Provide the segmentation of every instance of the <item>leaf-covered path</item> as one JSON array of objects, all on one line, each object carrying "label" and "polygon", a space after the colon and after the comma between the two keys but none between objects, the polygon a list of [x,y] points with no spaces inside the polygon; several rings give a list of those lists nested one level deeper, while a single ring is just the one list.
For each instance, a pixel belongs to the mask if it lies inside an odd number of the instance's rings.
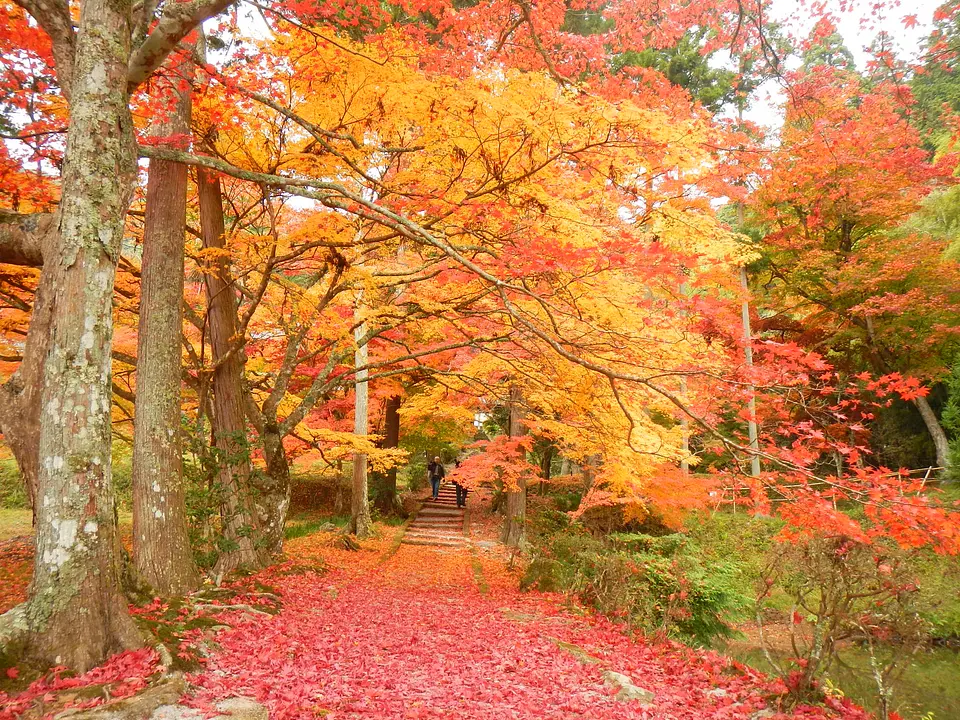
[{"label": "leaf-covered path", "polygon": [[[713,652],[696,652],[672,643],[631,641],[612,623],[564,607],[560,598],[516,591],[517,579],[499,558],[464,549],[454,550],[392,544],[390,537],[359,553],[335,550],[308,537],[291,543],[287,551],[305,562],[321,554],[329,572],[284,574],[282,566],[266,572],[264,580],[280,590],[285,607],[277,617],[241,615],[216,638],[222,649],[209,662],[207,670],[192,679],[200,688],[192,702],[202,706],[232,695],[252,696],[269,707],[271,718],[594,718],[656,718],[660,720],[716,718],[867,718],[852,706],[798,709],[787,715],[772,713],[767,699],[779,689],[770,681]],[[604,682],[604,670],[618,671],[655,695],[652,704],[616,699],[617,689]]]}]

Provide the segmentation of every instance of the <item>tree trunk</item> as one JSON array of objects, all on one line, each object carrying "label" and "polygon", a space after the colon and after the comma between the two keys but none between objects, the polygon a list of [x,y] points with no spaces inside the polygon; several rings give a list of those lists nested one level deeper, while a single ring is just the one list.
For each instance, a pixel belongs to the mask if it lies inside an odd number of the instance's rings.
[{"label": "tree trunk", "polygon": [[[222,533],[227,546],[218,559],[214,572],[218,579],[240,566],[251,568],[262,567],[269,560],[260,545],[260,535],[250,491],[250,463],[242,401],[242,382],[243,366],[241,352],[233,346],[237,330],[236,304],[227,261],[221,253],[217,258],[212,269],[207,269],[204,274],[208,306],[208,327],[215,368],[212,381],[213,397],[213,430],[216,446],[222,455],[217,479],[221,496]],[[201,232],[205,248],[225,249],[225,229],[219,176],[215,172],[197,168],[197,180],[200,202]]]},{"label": "tree trunk", "polygon": [[[506,489],[506,513],[502,535],[502,542],[509,547],[521,547],[525,542],[526,480],[521,478],[516,489]],[[519,388],[515,386],[510,391],[509,437],[518,437],[526,434],[526,429],[522,423],[521,392]]]},{"label": "tree trunk", "polygon": [[120,587],[120,547],[115,523],[111,460],[111,388],[112,302],[117,259],[120,253],[124,219],[135,181],[136,160],[132,121],[128,108],[127,77],[131,33],[129,0],[87,0],[81,7],[65,166],[62,187],[59,252],[46,263],[44,272],[55,274],[51,285],[57,310],[52,319],[42,387],[34,572],[26,606],[10,612],[27,628],[25,655],[43,662],[86,670],[118,651],[143,645],[143,639],[129,615]]},{"label": "tree trunk", "polygon": [[[398,509],[399,505],[397,494],[397,470],[395,466],[385,472],[377,474],[377,483],[375,503],[378,509],[384,513],[393,513]],[[399,409],[401,405],[402,399],[398,394],[386,399],[384,407],[384,437],[380,445],[384,448],[399,448],[400,422]]]},{"label": "tree trunk", "polygon": [[[161,597],[179,596],[196,588],[200,582],[189,541],[182,470],[180,426],[181,416],[181,350],[187,167],[181,164],[155,159],[150,162],[145,212],[138,342],[133,459],[132,471],[134,564],[139,575]],[[160,137],[188,134],[191,110],[191,91],[167,88],[175,107],[154,134]],[[190,77],[193,68],[182,68]]]},{"label": "tree trunk", "polygon": [[540,495],[544,495],[544,489],[545,481],[549,481],[551,477],[552,463],[553,457],[555,453],[555,448],[553,445],[549,445],[544,448],[541,466],[541,471],[542,479],[540,483]]},{"label": "tree trunk", "polygon": [[[757,422],[755,389],[751,382],[748,388],[749,397],[748,402],[748,435],[751,452],[751,467],[750,474],[754,477],[759,477],[761,470],[759,452],[758,429]],[[752,334],[750,325],[749,306],[746,296],[749,291],[746,269],[741,266],[740,271],[741,287],[744,293],[741,309],[745,360],[746,367],[751,370],[753,365],[752,342]]]},{"label": "tree trunk", "polygon": [[599,465],[599,454],[594,454],[586,457],[586,463],[582,466],[583,488],[583,495],[586,496],[593,487]]},{"label": "tree trunk", "polygon": [[261,437],[266,467],[266,475],[255,483],[255,502],[262,530],[262,538],[267,551],[274,555],[279,555],[283,551],[284,528],[291,501],[291,486],[289,465],[279,430],[276,424],[267,422]]},{"label": "tree trunk", "polygon": [[[43,385],[44,365],[49,345],[54,306],[57,273],[55,265],[42,272],[34,297],[29,329],[20,366],[7,382],[0,386],[0,403],[5,410],[0,415],[0,430],[16,459],[36,521],[36,499],[39,474],[40,404]],[[13,239],[13,243],[3,242],[0,262],[28,266],[42,266],[44,257],[56,260],[59,244],[59,214],[47,214],[28,216],[4,213],[0,215],[0,240]]]},{"label": "tree trunk", "polygon": [[945,433],[934,411],[925,397],[918,396],[913,401],[921,415],[935,446],[936,458],[937,466],[943,468],[947,467],[949,454],[949,442]]},{"label": "tree trunk", "polygon": [[343,469],[343,462],[341,458],[336,461],[336,479],[334,505],[334,510],[337,515],[343,514],[345,507],[344,488],[345,490],[345,479]]},{"label": "tree trunk", "polygon": [[[353,474],[350,531],[359,538],[370,537],[372,526],[368,497],[367,468],[367,457],[365,453],[353,453]],[[358,436],[368,436],[368,386],[367,379],[368,373],[366,369],[357,371],[355,390],[355,424],[354,433]],[[362,341],[365,334],[365,324],[360,322],[355,331],[355,336],[358,346],[355,355],[355,367],[360,368],[366,366],[368,359],[368,346]]]}]

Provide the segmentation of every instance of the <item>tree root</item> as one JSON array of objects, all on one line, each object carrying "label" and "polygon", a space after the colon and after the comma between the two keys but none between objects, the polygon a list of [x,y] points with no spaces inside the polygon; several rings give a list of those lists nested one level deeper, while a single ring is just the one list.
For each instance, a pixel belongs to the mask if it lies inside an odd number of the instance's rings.
[{"label": "tree root", "polygon": [[185,682],[181,673],[172,673],[135,696],[107,703],[99,707],[86,710],[67,710],[54,715],[54,720],[141,720],[150,716],[155,709],[163,705],[172,705],[177,703],[186,690]]},{"label": "tree root", "polygon": [[0,616],[0,654],[12,656],[20,655],[22,648],[26,645],[27,637],[30,629],[27,614],[27,603],[21,603]]},{"label": "tree root", "polygon": [[194,608],[201,610],[213,610],[218,611],[237,610],[253,614],[264,615],[272,618],[272,614],[247,604],[239,604],[219,605],[211,603],[195,603]]}]

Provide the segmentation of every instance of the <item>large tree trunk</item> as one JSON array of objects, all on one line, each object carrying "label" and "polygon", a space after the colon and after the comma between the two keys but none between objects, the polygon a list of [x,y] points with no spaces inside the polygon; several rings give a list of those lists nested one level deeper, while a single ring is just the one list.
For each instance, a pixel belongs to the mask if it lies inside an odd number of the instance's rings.
[{"label": "large tree trunk", "polygon": [[[520,479],[518,488],[506,490],[506,514],[502,536],[503,543],[510,547],[520,547],[525,543],[526,479]],[[518,437],[526,434],[526,429],[522,423],[521,393],[519,387],[513,386],[510,393],[509,437]]]},{"label": "large tree trunk", "polygon": [[[0,386],[0,403],[6,411],[0,413],[0,429],[16,460],[35,516],[36,510],[35,501],[39,472],[40,403],[43,384],[44,364],[48,349],[54,306],[56,274],[52,268],[42,273],[34,296],[29,330],[20,366],[7,382]],[[44,258],[56,259],[59,240],[59,214],[22,215],[14,213],[0,212],[0,263],[37,267],[43,266]]]},{"label": "large tree trunk", "polygon": [[[250,485],[250,463],[242,401],[242,383],[243,365],[241,351],[234,346],[237,329],[236,304],[227,261],[222,254],[217,256],[213,269],[204,273],[208,305],[208,328],[215,366],[212,382],[213,394],[213,434],[221,457],[218,479],[221,502],[222,533],[227,544],[215,567],[215,575],[219,578],[241,566],[252,568],[264,566],[269,558],[260,544],[260,532],[256,519]],[[225,231],[220,180],[215,172],[197,168],[197,180],[200,202],[201,232],[205,248],[225,249]]]},{"label": "large tree trunk", "polygon": [[61,205],[59,252],[45,263],[44,272],[55,274],[51,286],[57,311],[52,319],[42,387],[34,572],[26,606],[10,612],[27,630],[25,654],[44,662],[85,670],[103,661],[112,653],[144,643],[130,616],[120,588],[120,547],[115,523],[111,465],[111,382],[112,304],[116,264],[120,253],[124,219],[135,181],[136,159],[127,91],[131,9],[129,1],[86,0],[81,9]]},{"label": "large tree trunk", "polygon": [[936,462],[939,467],[943,468],[947,467],[949,454],[949,441],[935,413],[925,397],[919,396],[913,401],[921,415],[935,446],[936,458]]},{"label": "large tree trunk", "polygon": [[[372,534],[372,526],[368,496],[367,467],[367,457],[365,453],[353,453],[353,474],[350,531],[359,538],[366,538]],[[355,434],[359,436],[368,436],[368,396],[367,369],[357,371],[355,389]],[[358,346],[355,355],[355,367],[362,368],[368,364],[368,347],[364,341],[365,324],[360,322],[355,331],[355,336]]]},{"label": "large tree trunk", "polygon": [[[181,416],[181,350],[187,167],[181,164],[155,159],[150,162],[147,191],[141,278],[132,477],[133,497],[134,562],[138,573],[161,597],[179,596],[196,588],[200,580],[189,542],[182,471],[180,426]],[[191,110],[190,88],[180,91],[169,88],[175,107],[154,132],[157,137],[188,134]],[[193,75],[189,60],[179,66],[187,78]]]},{"label": "large tree trunk", "polygon": [[[382,513],[392,513],[398,511],[399,505],[397,493],[397,467],[392,467],[388,471],[377,473],[375,505]],[[399,448],[400,424],[399,410],[402,400],[401,396],[395,395],[386,399],[384,407],[384,437],[380,444],[381,448]]]}]

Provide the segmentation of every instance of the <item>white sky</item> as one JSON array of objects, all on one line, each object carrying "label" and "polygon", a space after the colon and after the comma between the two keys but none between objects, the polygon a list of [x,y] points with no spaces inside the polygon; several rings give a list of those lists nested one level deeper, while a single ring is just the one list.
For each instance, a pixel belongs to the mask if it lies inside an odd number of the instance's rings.
[{"label": "white sky", "polygon": [[[913,60],[920,54],[922,44],[931,31],[933,12],[944,0],[910,0],[905,3],[897,2],[882,10],[882,15],[872,15],[872,2],[868,0],[855,0],[845,3],[847,10],[841,10],[841,0],[825,0],[826,8],[833,16],[846,45],[853,54],[859,68],[864,68],[868,58],[865,50],[880,31],[886,31],[896,42],[898,55],[905,60]],[[783,23],[794,37],[805,38],[814,24],[810,18],[809,3],[802,0],[773,0],[774,19]],[[761,87],[755,97],[753,106],[744,114],[746,118],[766,127],[775,127],[779,125],[777,105],[780,101],[780,95],[777,85],[771,82]],[[909,15],[915,15],[919,24],[909,29],[904,26],[903,18]]]}]

